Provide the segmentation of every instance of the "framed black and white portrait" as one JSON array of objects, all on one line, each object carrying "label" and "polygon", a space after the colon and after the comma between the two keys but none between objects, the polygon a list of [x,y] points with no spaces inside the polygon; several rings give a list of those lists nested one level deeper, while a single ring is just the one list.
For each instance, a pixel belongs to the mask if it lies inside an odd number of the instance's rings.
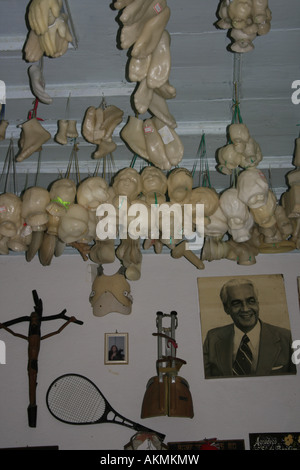
[{"label": "framed black and white portrait", "polygon": [[289,318],[283,274],[271,274],[269,275],[225,276],[198,278],[198,288],[205,378],[238,377],[296,374],[296,367],[292,360],[293,352]]}]

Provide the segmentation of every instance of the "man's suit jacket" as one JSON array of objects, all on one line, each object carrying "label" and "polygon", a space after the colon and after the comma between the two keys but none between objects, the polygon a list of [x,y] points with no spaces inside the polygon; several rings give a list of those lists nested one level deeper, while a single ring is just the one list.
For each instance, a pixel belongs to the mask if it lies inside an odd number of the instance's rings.
[{"label": "man's suit jacket", "polygon": [[[257,368],[253,376],[291,374],[296,374],[296,368],[292,361],[291,334],[288,329],[282,328],[269,324],[261,322],[261,328],[259,354]],[[207,334],[203,347],[205,374],[205,378],[214,377],[229,377],[233,375],[232,370],[232,360],[234,327],[234,323],[228,325],[210,330]]]}]

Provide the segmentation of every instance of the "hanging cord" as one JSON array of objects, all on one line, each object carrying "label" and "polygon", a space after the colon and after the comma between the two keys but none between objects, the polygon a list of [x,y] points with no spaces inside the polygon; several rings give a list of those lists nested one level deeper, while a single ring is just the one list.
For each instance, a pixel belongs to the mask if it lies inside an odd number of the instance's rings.
[{"label": "hanging cord", "polygon": [[38,186],[38,178],[40,174],[41,158],[42,152],[42,148],[41,148],[38,154],[37,167],[37,169],[36,173],[34,186]]},{"label": "hanging cord", "polygon": [[134,155],[131,161],[130,166],[132,168],[135,166],[136,160],[138,156],[139,155],[135,154]]},{"label": "hanging cord", "polygon": [[38,98],[36,98],[33,103],[34,106],[33,107],[29,112],[28,115],[28,120],[35,118],[40,121],[44,121],[42,120],[44,119],[37,117],[37,110],[39,102]]},{"label": "hanging cord", "polygon": [[206,150],[205,133],[203,133],[201,139],[197,152],[196,159],[193,166],[192,175],[194,177],[196,170],[198,162],[198,160],[200,164],[199,175],[199,186],[207,187],[205,186],[211,187],[209,168]]},{"label": "hanging cord", "polygon": [[78,159],[78,153],[77,155],[78,149],[78,144],[74,138],[74,141],[72,149],[69,160],[68,166],[66,171],[65,178],[70,178],[71,171],[73,166],[73,168],[76,176],[77,184],[81,183],[80,182],[80,175]]},{"label": "hanging cord", "polygon": [[68,0],[64,0],[64,4],[62,9],[63,11],[66,10],[65,13],[67,14],[72,36],[72,44],[75,50],[76,49],[78,48],[78,40],[74,24],[72,17],[71,12],[69,5]]},{"label": "hanging cord", "polygon": [[69,93],[66,104],[65,113],[65,120],[68,120],[69,118],[70,111],[70,107],[71,93]]},{"label": "hanging cord", "polygon": [[[15,155],[13,141],[13,139],[11,138],[6,156],[3,167],[1,176],[0,179],[0,183],[5,176],[5,181],[4,186],[3,193],[10,192],[17,194],[16,174]],[[9,189],[9,186],[11,174],[11,167],[12,169],[12,179],[13,181],[12,188]]]},{"label": "hanging cord", "polygon": [[[242,125],[243,121],[240,109],[239,92],[239,86],[238,81],[234,82],[234,95],[232,109],[232,119],[231,123],[233,124],[237,123]],[[236,168],[234,168],[232,172],[231,179],[231,187],[236,188],[237,179],[240,172],[241,171]],[[228,144],[231,144],[231,140],[229,137],[228,142]]]},{"label": "hanging cord", "polygon": [[238,84],[236,81],[234,84],[234,93],[233,104],[232,109],[233,107],[232,125],[234,123],[243,123],[243,122],[240,110],[240,106],[239,95]]}]

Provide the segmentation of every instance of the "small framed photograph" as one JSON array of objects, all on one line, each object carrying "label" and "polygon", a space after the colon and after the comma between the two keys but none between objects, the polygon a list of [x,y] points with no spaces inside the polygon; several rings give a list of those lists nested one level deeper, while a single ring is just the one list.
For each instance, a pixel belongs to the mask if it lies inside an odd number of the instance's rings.
[{"label": "small framed photograph", "polygon": [[128,364],[128,333],[119,333],[105,333],[105,356],[104,364]]}]

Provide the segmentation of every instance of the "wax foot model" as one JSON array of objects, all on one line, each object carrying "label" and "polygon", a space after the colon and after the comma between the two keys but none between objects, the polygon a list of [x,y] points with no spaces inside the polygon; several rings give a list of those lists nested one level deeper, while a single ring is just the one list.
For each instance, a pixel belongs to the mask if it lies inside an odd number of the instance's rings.
[{"label": "wax foot model", "polygon": [[32,118],[21,125],[21,134],[19,142],[20,150],[16,158],[17,162],[21,162],[31,156],[35,152],[39,150],[42,146],[45,143],[51,138],[51,134],[45,130],[36,118]]}]

